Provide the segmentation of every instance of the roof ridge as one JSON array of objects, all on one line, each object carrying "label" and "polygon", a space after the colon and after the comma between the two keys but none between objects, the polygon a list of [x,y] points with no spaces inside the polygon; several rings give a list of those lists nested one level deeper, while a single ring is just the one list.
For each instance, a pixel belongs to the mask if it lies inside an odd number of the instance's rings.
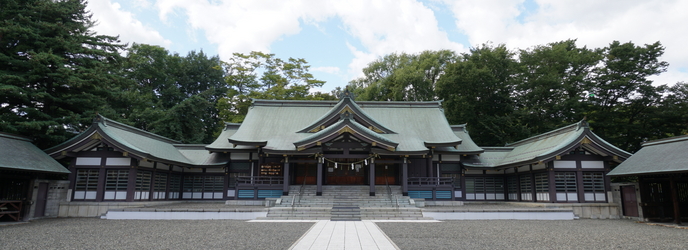
[{"label": "roof ridge", "polygon": [[650,146],[668,143],[671,143],[681,141],[688,140],[688,135],[678,135],[680,136],[676,136],[665,138],[654,140],[648,141],[641,144],[641,146]]},{"label": "roof ridge", "polygon": [[182,142],[177,140],[172,139],[138,128],[122,123],[113,120],[108,118],[101,115],[97,115],[103,120],[99,121],[95,121],[101,123],[105,126],[111,126],[110,122],[120,129],[126,130],[130,132],[138,133],[145,136],[149,137],[149,138],[167,142],[171,144],[182,144]]},{"label": "roof ridge", "polygon": [[[329,100],[279,100],[257,99],[252,99],[254,106],[273,106],[279,104],[283,104],[303,106],[311,106],[306,104],[318,105],[316,104],[332,106],[337,104],[341,101]],[[360,106],[385,106],[390,107],[402,105],[411,106],[426,106],[441,107],[442,101],[354,101]]]},{"label": "roof ridge", "polygon": [[0,132],[0,137],[8,138],[10,139],[21,140],[30,142],[34,142],[33,141],[31,138],[24,136],[13,134],[2,132]]},{"label": "roof ridge", "polygon": [[519,144],[523,144],[530,141],[543,138],[546,137],[550,137],[569,130],[573,128],[577,130],[584,127],[587,128],[587,124],[583,125],[582,126],[583,119],[582,121],[575,123],[562,127],[543,133],[521,140],[511,143],[506,143],[505,146],[511,147]]}]

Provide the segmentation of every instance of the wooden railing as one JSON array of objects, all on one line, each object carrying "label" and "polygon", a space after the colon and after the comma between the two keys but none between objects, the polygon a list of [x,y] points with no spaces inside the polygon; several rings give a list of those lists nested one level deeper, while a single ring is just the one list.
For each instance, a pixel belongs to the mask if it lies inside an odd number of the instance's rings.
[{"label": "wooden railing", "polygon": [[432,187],[453,187],[454,179],[453,177],[409,177],[408,180],[408,184],[409,186]]},{"label": "wooden railing", "polygon": [[236,180],[236,186],[273,186],[282,185],[283,183],[283,177],[281,176],[247,176],[243,176],[241,177],[237,177]]},{"label": "wooden railing", "polygon": [[21,216],[22,206],[23,201],[13,200],[0,200],[0,218],[6,215],[10,217],[16,221],[19,221]]}]

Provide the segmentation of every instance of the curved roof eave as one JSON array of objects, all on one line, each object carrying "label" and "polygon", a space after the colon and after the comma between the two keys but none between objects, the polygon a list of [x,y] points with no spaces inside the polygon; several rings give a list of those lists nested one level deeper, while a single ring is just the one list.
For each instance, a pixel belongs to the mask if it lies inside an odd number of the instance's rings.
[{"label": "curved roof eave", "polygon": [[321,117],[306,127],[298,131],[298,133],[305,133],[310,132],[330,121],[337,118],[341,112],[348,109],[352,111],[353,115],[357,117],[367,123],[384,133],[391,134],[395,134],[397,133],[388,128],[383,125],[373,118],[368,115],[358,104],[349,97],[345,97],[340,101],[331,109]]},{"label": "curved roof eave", "polygon": [[228,138],[227,140],[232,144],[237,145],[256,146],[266,146],[268,142],[266,141],[245,141]]},{"label": "curved roof eave", "polygon": [[386,147],[392,151],[397,147],[399,143],[383,137],[379,135],[375,132],[349,119],[342,119],[336,123],[320,131],[293,143],[298,150],[306,149],[315,146],[319,142],[323,142],[329,139],[335,134],[339,133],[348,132],[352,134],[353,136],[371,143],[373,142]]}]

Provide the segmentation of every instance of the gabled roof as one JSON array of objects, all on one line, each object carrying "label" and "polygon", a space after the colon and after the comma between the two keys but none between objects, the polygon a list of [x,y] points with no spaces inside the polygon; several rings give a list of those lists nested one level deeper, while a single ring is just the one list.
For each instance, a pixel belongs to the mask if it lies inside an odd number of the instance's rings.
[{"label": "gabled roof", "polygon": [[[261,147],[264,152],[271,153],[299,154],[314,153],[308,150],[300,151],[294,143],[318,137],[323,134],[316,134],[338,122],[340,111],[345,110],[353,115],[352,124],[361,127],[360,131],[366,131],[366,135],[377,140],[397,143],[395,154],[426,154],[430,152],[429,147],[453,147],[462,143],[462,139],[456,135],[449,125],[438,101],[428,102],[354,102],[350,99],[344,97],[340,102],[330,101],[258,100],[254,100],[244,121],[234,134],[217,137],[217,141],[213,143],[213,150],[234,151],[234,145]],[[223,140],[230,143],[217,142]],[[331,120],[336,115],[337,120]]]},{"label": "gabled roof", "polygon": [[315,121],[305,128],[297,132],[304,133],[309,132],[313,133],[321,130],[338,121],[340,114],[347,112],[352,114],[354,119],[360,124],[378,133],[394,134],[395,132],[376,121],[373,117],[369,116],[351,97],[351,93],[347,91],[343,93],[342,99],[331,109],[319,119]]},{"label": "gabled roof", "polygon": [[464,165],[471,167],[510,167],[536,163],[542,161],[548,161],[559,155],[564,154],[580,146],[590,151],[602,156],[616,156],[623,159],[629,158],[631,154],[616,147],[603,140],[591,131],[587,122],[584,120],[579,122],[516,142],[508,144],[504,147],[483,147],[486,151],[479,156],[472,157],[464,162]]},{"label": "gabled roof", "polygon": [[684,135],[657,140],[645,142],[642,148],[632,156],[608,173],[610,176],[633,175],[656,174],[668,174],[681,172],[685,173],[688,172],[688,141],[688,135]]},{"label": "gabled roof", "polygon": [[366,142],[371,143],[377,146],[390,151],[395,151],[398,143],[390,140],[378,134],[374,131],[354,121],[353,114],[346,112],[341,115],[341,119],[337,122],[322,130],[307,137],[293,143],[299,151],[315,146],[320,142],[324,142],[329,141],[341,134],[347,132],[360,139]]},{"label": "gabled roof", "polygon": [[[177,148],[181,142],[158,135],[114,121],[99,115],[88,129],[75,137],[57,146],[45,150],[49,155],[55,158],[63,158],[65,153],[78,152],[93,147],[101,142],[126,153],[131,156],[136,158],[152,160],[182,166],[190,166],[203,165],[207,160],[194,156],[189,158]],[[212,156],[205,150],[206,158]],[[195,145],[203,150],[205,145],[200,146]]]},{"label": "gabled roof", "polygon": [[71,173],[66,168],[32,144],[30,139],[14,135],[4,133],[0,133],[0,169],[11,170],[17,170],[42,173],[47,173],[60,174]]}]

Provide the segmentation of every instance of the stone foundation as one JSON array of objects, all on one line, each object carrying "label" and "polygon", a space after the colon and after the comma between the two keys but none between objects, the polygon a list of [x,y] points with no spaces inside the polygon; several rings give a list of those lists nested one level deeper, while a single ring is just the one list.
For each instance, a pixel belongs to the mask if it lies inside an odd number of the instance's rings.
[{"label": "stone foundation", "polygon": [[620,208],[618,204],[614,203],[538,203],[518,202],[514,202],[510,204],[522,206],[531,207],[555,208],[566,209],[572,209],[575,216],[581,219],[620,219]]},{"label": "stone foundation", "polygon": [[184,201],[152,201],[148,202],[61,202],[59,205],[59,212],[58,217],[99,217],[105,215],[109,209],[116,209],[136,207],[144,207],[149,206],[181,203]]}]

